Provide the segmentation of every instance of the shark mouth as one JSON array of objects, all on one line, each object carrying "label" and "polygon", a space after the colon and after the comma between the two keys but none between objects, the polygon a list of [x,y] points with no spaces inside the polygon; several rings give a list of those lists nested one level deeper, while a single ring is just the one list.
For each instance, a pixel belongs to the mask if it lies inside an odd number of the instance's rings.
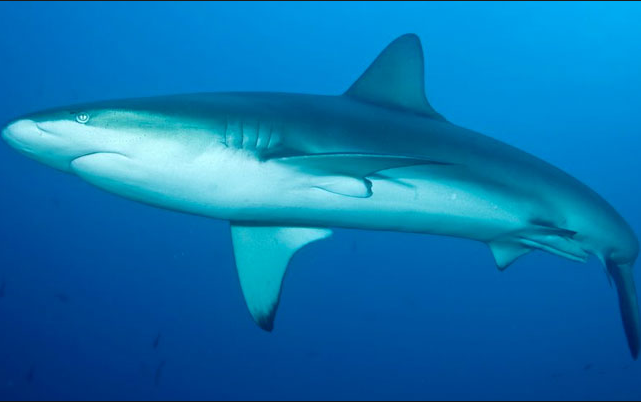
[{"label": "shark mouth", "polygon": [[71,164],[83,159],[84,158],[89,158],[101,156],[106,155],[116,155],[127,158],[127,156],[123,154],[118,152],[106,151],[95,151],[97,152],[92,152],[81,155],[73,159],[72,158]]}]

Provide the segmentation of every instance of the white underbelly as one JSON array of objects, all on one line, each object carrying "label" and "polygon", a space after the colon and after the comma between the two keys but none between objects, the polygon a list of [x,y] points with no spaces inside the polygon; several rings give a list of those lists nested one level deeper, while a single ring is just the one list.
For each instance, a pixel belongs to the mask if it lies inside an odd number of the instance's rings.
[{"label": "white underbelly", "polygon": [[384,180],[372,180],[372,196],[368,198],[358,198],[339,195],[315,188],[305,190],[284,192],[254,210],[243,211],[236,219],[270,221],[275,223],[282,222],[289,224],[414,232],[457,236],[483,240],[491,239],[500,234],[519,229],[523,223],[523,218],[491,200],[444,183],[414,180],[407,182],[411,187]]},{"label": "white underbelly", "polygon": [[[427,170],[424,175],[417,175],[415,170],[411,179],[403,179],[403,183],[379,178],[372,179],[372,195],[366,199],[332,193],[313,186],[318,177],[299,173],[276,163],[263,163],[245,156],[227,152],[206,154],[185,164],[163,158],[132,159],[116,154],[99,154],[87,156],[75,162],[73,168],[79,176],[101,188],[134,200],[159,207],[219,219],[277,225],[298,225],[402,231],[448,235],[487,240],[520,227],[528,220],[529,208],[497,190],[474,183],[462,181],[455,177],[439,175],[439,171]],[[396,169],[397,175],[403,177],[403,169]]]}]

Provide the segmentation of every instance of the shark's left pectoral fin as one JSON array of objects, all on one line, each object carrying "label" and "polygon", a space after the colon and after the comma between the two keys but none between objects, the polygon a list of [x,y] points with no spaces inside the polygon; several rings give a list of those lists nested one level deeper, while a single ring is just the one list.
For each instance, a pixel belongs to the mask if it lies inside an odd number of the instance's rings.
[{"label": "shark's left pectoral fin", "polygon": [[355,178],[348,176],[323,176],[318,178],[311,186],[334,194],[357,198],[369,198],[372,194],[372,184],[370,180],[364,178],[362,179]]},{"label": "shark's left pectoral fin", "polygon": [[235,258],[241,286],[249,310],[256,323],[263,329],[267,331],[272,331],[276,312],[280,299],[282,283],[290,260],[297,250],[312,242],[329,237],[332,233],[330,229],[316,228],[260,226],[249,226],[237,223],[232,223],[231,230]]},{"label": "shark's left pectoral fin", "polygon": [[399,168],[421,165],[447,165],[449,164],[416,157],[380,154],[341,153],[329,153],[325,154],[314,154],[273,158],[272,161],[288,166],[314,178],[310,186],[328,191],[332,193],[359,198],[366,198],[372,196],[372,183],[366,178],[375,176],[379,172]]},{"label": "shark's left pectoral fin", "polygon": [[387,154],[345,153],[325,153],[323,154],[313,154],[290,156],[274,158],[272,160],[295,168],[302,171],[315,174],[334,174],[345,175],[355,177],[367,177],[379,172],[391,169],[421,165],[450,165],[446,162],[436,161],[424,158],[408,156]]}]

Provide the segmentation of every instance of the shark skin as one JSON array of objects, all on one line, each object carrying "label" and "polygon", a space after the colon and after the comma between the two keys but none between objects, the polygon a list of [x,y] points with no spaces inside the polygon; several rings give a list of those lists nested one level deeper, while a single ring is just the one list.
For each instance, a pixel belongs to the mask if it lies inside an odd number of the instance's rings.
[{"label": "shark skin", "polygon": [[20,153],[54,168],[75,175],[104,190],[151,206],[230,221],[236,263],[243,292],[252,317],[265,330],[272,331],[284,276],[292,256],[303,246],[331,235],[331,227],[421,233],[460,237],[488,243],[499,268],[504,270],[519,257],[537,249],[580,262],[594,255],[603,263],[618,292],[624,327],[633,358],[639,357],[641,328],[632,268],[639,252],[638,239],[628,224],[604,199],[573,177],[527,153],[499,141],[448,122],[430,106],[424,92],[424,60],[419,38],[409,33],[391,43],[346,93],[338,96],[274,93],[208,93],[113,101],[66,107],[29,115],[10,123],[2,132],[3,139]]}]

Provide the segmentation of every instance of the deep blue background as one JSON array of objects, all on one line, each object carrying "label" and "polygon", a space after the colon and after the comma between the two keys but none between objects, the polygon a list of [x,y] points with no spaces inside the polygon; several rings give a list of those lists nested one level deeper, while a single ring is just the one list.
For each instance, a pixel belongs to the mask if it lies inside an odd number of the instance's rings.
[{"label": "deep blue background", "polygon": [[[528,255],[500,274],[486,246],[469,241],[418,235],[337,230],[334,237],[304,249],[292,261],[274,334],[261,333],[247,315],[235,274],[227,223],[156,210],[102,192],[78,180],[28,160],[0,143],[0,282],[6,281],[5,297],[0,299],[0,399],[152,399],[259,399],[376,399],[641,398],[641,364],[631,361],[620,322],[616,297],[597,261],[579,264],[539,252]],[[452,122],[480,131],[538,155],[581,179],[606,197],[641,234],[641,4],[621,3],[428,3],[133,4],[81,3],[0,3],[0,123],[42,108],[103,99],[203,91],[252,90],[339,94],[351,84],[383,47],[397,36],[411,31],[421,36],[427,56],[427,92],[432,105]],[[167,362],[156,386],[155,371],[162,360]],[[163,334],[157,351],[151,346],[159,331]]]}]

